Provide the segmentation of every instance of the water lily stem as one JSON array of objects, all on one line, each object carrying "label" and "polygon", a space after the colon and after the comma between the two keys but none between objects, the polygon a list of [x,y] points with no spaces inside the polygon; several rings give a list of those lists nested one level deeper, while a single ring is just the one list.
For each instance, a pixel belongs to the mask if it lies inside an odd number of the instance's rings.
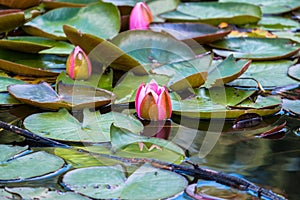
[{"label": "water lily stem", "polygon": [[2,121],[0,121],[0,128],[2,128],[5,130],[10,131],[17,134],[29,139],[33,140],[39,144],[44,146],[57,147],[71,148],[71,147],[65,144],[43,137],[33,133],[25,129],[20,128],[14,125],[12,125]]}]

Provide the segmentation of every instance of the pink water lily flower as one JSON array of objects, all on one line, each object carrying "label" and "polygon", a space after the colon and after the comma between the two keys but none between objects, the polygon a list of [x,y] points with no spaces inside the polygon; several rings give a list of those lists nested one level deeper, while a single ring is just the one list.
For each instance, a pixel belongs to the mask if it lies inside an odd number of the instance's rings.
[{"label": "pink water lily flower", "polygon": [[160,87],[155,80],[153,80],[148,84],[145,85],[143,82],[139,87],[136,94],[135,102],[135,106],[137,113],[138,117],[149,120],[165,120],[170,118],[172,113],[172,106],[170,97],[168,91],[165,87]]},{"label": "pink water lily flower", "polygon": [[151,12],[149,8],[145,2],[138,2],[131,11],[130,18],[129,23],[130,21],[129,28],[131,30],[136,29],[140,29],[144,30],[148,28],[149,24],[153,21],[153,17]]},{"label": "pink water lily flower", "polygon": [[78,46],[76,46],[69,56],[67,60],[66,67],[66,71],[69,76],[73,79],[81,80],[85,80],[89,78],[91,76],[92,68],[91,63],[88,57],[82,49]]}]

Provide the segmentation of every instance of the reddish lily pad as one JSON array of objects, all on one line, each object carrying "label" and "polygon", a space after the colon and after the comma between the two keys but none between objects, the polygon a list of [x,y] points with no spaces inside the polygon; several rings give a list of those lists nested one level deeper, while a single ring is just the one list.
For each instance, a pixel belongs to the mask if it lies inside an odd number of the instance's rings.
[{"label": "reddish lily pad", "polygon": [[2,5],[12,8],[16,8],[23,9],[39,5],[40,4],[40,0],[28,0],[24,1],[16,0],[8,0],[10,1],[4,0],[0,0],[0,5]]},{"label": "reddish lily pad", "polygon": [[132,71],[136,74],[143,75],[147,74],[147,71],[141,65],[137,60],[127,54],[122,50],[118,47],[110,42],[103,39],[87,33],[83,33],[75,28],[70,26],[64,25],[63,27],[64,31],[68,38],[73,44],[81,47],[88,55],[91,60],[98,62],[102,67],[102,63],[107,66],[111,66],[112,68],[121,70],[126,71]]},{"label": "reddish lily pad", "polygon": [[181,40],[187,40],[192,39],[196,41],[201,44],[209,43],[223,38],[231,32],[231,29],[221,29],[217,27],[208,24],[200,23],[152,23],[149,27],[151,30],[159,32],[166,32],[172,35],[178,39]]},{"label": "reddish lily pad", "polygon": [[19,26],[23,25],[25,23],[25,19],[24,12],[21,10],[15,9],[12,9],[8,10],[0,10],[0,33],[9,31],[14,29]]},{"label": "reddish lily pad", "polygon": [[9,93],[14,97],[20,101],[24,103],[46,109],[52,109],[57,110],[60,108],[74,109],[91,108],[99,107],[110,103],[113,98],[114,100],[114,94],[106,90],[87,86],[78,85],[74,85],[58,84],[58,93],[56,93],[48,83],[43,82],[38,84],[20,84],[10,85],[8,88]]},{"label": "reddish lily pad", "polygon": [[226,57],[232,54],[236,58],[245,58],[255,60],[275,60],[290,57],[294,55],[298,52],[300,48],[300,44],[288,39],[280,38],[251,38],[230,38],[221,40],[210,44],[213,47],[219,49],[214,49],[214,52],[219,55]]}]

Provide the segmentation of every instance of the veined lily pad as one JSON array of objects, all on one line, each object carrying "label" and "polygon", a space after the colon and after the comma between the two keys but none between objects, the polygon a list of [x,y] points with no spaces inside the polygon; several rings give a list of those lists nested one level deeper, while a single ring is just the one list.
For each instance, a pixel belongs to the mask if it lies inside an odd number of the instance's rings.
[{"label": "veined lily pad", "polygon": [[217,27],[202,23],[152,23],[149,27],[151,30],[159,32],[166,32],[172,35],[176,38],[180,40],[187,40],[192,39],[196,41],[201,44],[209,43],[217,40],[221,39],[231,32],[231,30],[229,29],[221,29]]},{"label": "veined lily pad", "polygon": [[144,75],[148,73],[141,64],[136,60],[132,57],[127,54],[118,47],[110,42],[103,39],[87,33],[83,33],[80,31],[70,26],[64,25],[63,27],[64,31],[68,38],[72,43],[81,47],[88,55],[90,59],[97,62],[102,65],[106,66],[110,66],[113,68],[121,70],[126,71],[132,70],[135,74]]},{"label": "veined lily pad", "polygon": [[40,0],[28,0],[24,1],[14,0],[6,1],[8,0],[0,0],[0,5],[9,6],[7,7],[14,8],[24,9],[26,8],[39,5],[40,4]]},{"label": "veined lily pad", "polygon": [[97,0],[53,0],[42,0],[43,4],[44,4],[45,8],[50,9],[52,9],[64,7],[83,7],[90,3],[94,3],[99,1]]},{"label": "veined lily pad", "polygon": [[228,56],[224,61],[217,65],[213,65],[209,71],[207,80],[205,84],[206,87],[221,86],[231,81],[236,79],[244,73],[248,68],[251,62],[250,60],[241,60],[235,61],[235,60],[232,55]]},{"label": "veined lily pad", "polygon": [[179,192],[183,191],[187,184],[187,180],[182,176],[172,172],[155,168],[148,165],[143,165],[127,178],[126,177],[122,167],[118,165],[114,166],[91,167],[72,170],[64,175],[63,180],[64,184],[72,190],[90,197],[98,199],[112,199],[116,198],[125,199],[150,199],[161,199],[169,197],[179,193]]},{"label": "veined lily pad", "polygon": [[57,171],[62,168],[65,164],[63,159],[48,153],[42,151],[36,152],[30,154],[14,157],[13,158],[13,154],[15,154],[14,156],[25,150],[24,148],[13,147],[5,145],[0,145],[1,152],[5,152],[9,153],[10,158],[6,157],[2,157],[2,163],[0,167],[0,178],[1,182],[10,181],[24,181],[41,176],[48,175]]},{"label": "veined lily pad", "polygon": [[48,83],[44,82],[37,84],[20,84],[10,85],[8,89],[9,93],[14,97],[24,103],[43,108],[48,109],[52,109],[56,110],[60,108],[74,109],[93,108],[102,106],[110,103],[113,98],[114,100],[114,94],[106,90],[87,86],[79,85],[68,85],[60,83],[58,86],[58,93],[56,93]]},{"label": "veined lily pad", "polygon": [[225,22],[235,24],[241,24],[256,23],[261,17],[261,11],[259,7],[254,5],[243,3],[235,3],[227,2],[229,3],[209,2],[191,2],[189,3],[183,3],[179,4],[179,5],[175,11],[173,11],[161,14],[160,17],[164,18],[171,21],[185,21],[202,22],[217,25],[222,22]]},{"label": "veined lily pad", "polygon": [[224,50],[220,50],[214,49],[214,52],[219,55],[226,57],[232,54],[236,58],[245,58],[255,60],[274,60],[278,59],[287,58],[294,55],[298,52],[300,48],[300,44],[294,42],[288,39],[278,38],[227,38],[229,39],[224,39],[210,44],[212,47],[222,49]]},{"label": "veined lily pad", "polygon": [[182,42],[176,39],[168,34],[155,32],[146,30],[129,30],[121,33],[112,39],[112,43],[113,43],[117,46],[142,64],[146,66],[149,70],[157,67],[163,65],[184,60],[189,59],[195,58],[195,54],[189,46]]},{"label": "veined lily pad", "polygon": [[242,79],[237,79],[227,84],[229,85],[243,87],[249,87],[256,88],[258,83],[254,81],[254,80],[258,81],[265,89],[277,87],[275,86],[282,86],[299,83],[295,80],[291,78],[287,75],[289,67],[293,65],[296,61],[286,60],[279,60],[277,61],[258,61],[252,62],[246,72],[239,77]]},{"label": "veined lily pad", "polygon": [[25,23],[25,19],[24,12],[20,10],[14,9],[12,10],[0,10],[0,33],[9,31],[14,29],[19,26],[23,25]]},{"label": "veined lily pad", "polygon": [[41,55],[25,53],[17,52],[9,50],[0,49],[0,69],[17,74],[25,75],[30,76],[39,76],[37,77],[46,76],[55,76],[59,74],[63,70],[65,70],[66,57],[64,57],[53,55]]},{"label": "veined lily pad", "polygon": [[252,109],[232,109],[227,107],[233,107],[242,103],[249,96],[255,92],[253,91],[247,91],[230,88],[213,87],[208,90],[204,93],[199,91],[195,97],[190,99],[181,100],[180,98],[172,98],[173,113],[179,115],[195,118],[235,118],[243,114],[248,113],[256,113],[262,116],[274,114],[280,110],[281,106],[277,104],[274,107],[274,103],[273,98],[262,105],[258,105],[254,104]]},{"label": "veined lily pad", "polygon": [[90,200],[90,198],[82,196],[73,192],[64,192],[47,188],[39,187],[38,188],[32,187],[17,187],[13,188],[5,188],[5,190],[11,193],[20,195],[22,198],[23,199],[46,199],[65,200]]},{"label": "veined lily pad", "polygon": [[48,112],[35,114],[28,117],[24,120],[24,126],[31,131],[39,135],[53,139],[58,140],[78,142],[110,142],[110,127],[112,123],[119,127],[130,130],[134,133],[140,133],[143,128],[142,124],[137,120],[127,115],[119,113],[112,112],[102,115],[98,112],[91,112],[87,109],[84,110],[83,122],[81,123],[75,118],[65,109],[62,109],[57,112]]},{"label": "veined lily pad", "polygon": [[5,39],[0,40],[0,47],[10,49],[12,50],[25,52],[30,53],[42,53],[47,54],[45,53],[60,54],[69,55],[72,51],[74,47],[74,46],[66,42],[52,40],[50,39],[39,37],[23,36],[20,36],[16,37],[9,37]]},{"label": "veined lily pad", "polygon": [[42,36],[54,39],[65,40],[66,38],[64,33],[62,27],[67,24],[75,27],[83,32],[92,34],[98,37],[106,38],[110,38],[114,36],[119,32],[120,28],[120,17],[118,9],[112,4],[108,3],[98,2],[99,3],[94,3],[82,8],[60,8],[52,10],[43,15],[39,16],[35,18],[31,21],[26,23],[23,28],[26,32],[32,35]]},{"label": "veined lily pad", "polygon": [[253,4],[260,6],[264,14],[279,14],[292,11],[298,9],[300,6],[300,2],[297,0],[284,0],[286,1],[278,0],[266,0],[262,1],[258,0],[220,0],[220,2],[235,2],[239,3],[241,2]]}]

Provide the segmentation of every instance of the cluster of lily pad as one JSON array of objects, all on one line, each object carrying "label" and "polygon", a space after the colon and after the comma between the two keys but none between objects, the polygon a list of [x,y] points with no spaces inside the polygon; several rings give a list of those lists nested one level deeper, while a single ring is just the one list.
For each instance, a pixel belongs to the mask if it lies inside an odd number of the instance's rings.
[{"label": "cluster of lily pad", "polygon": [[[91,111],[87,108],[103,110],[105,106],[131,105],[135,100],[135,94],[141,83],[147,83],[154,80],[161,85],[165,85],[170,92],[173,115],[194,118],[235,118],[246,113],[255,113],[261,116],[273,115],[282,109],[281,97],[268,92],[282,86],[299,83],[298,53],[300,48],[299,37],[293,30],[299,29],[299,22],[277,14],[290,13],[300,17],[296,10],[300,7],[298,0],[290,0],[284,3],[276,1],[281,9],[273,8],[272,0],[261,2],[252,0],[245,3],[228,1],[200,3],[182,3],[177,0],[153,1],[146,1],[153,15],[153,21],[146,30],[129,30],[129,15],[136,1],[121,1],[107,0],[103,1],[89,0],[78,2],[74,0],[38,1],[33,0],[24,2],[14,1],[4,4],[8,8],[0,10],[0,32],[4,32],[0,44],[0,98],[0,106],[17,106],[23,104],[34,106],[45,110],[28,116],[23,122],[24,127],[41,136],[66,142],[109,143],[109,147],[93,145],[80,148],[93,153],[108,153],[112,152],[121,157],[147,157],[172,162],[180,163],[185,155],[181,148],[169,141],[163,139],[140,136],[144,128],[141,122],[132,115],[113,111],[105,113]],[[120,166],[110,167],[97,167],[101,165],[116,164],[117,162],[102,158],[102,163],[99,159],[72,149],[55,149],[55,155],[44,152],[22,153],[26,148],[3,145],[1,148],[11,153],[0,161],[9,165],[5,168],[0,168],[3,173],[2,181],[28,181],[46,174],[50,174],[68,167],[61,158],[65,159],[72,167],[82,169],[68,172],[63,178],[63,183],[70,189],[88,197],[79,196],[78,199],[97,198],[144,198],[144,194],[152,193],[154,198],[166,198],[184,190],[188,182],[177,174],[161,171],[145,165],[126,179]],[[92,65],[92,72],[86,80],[76,80],[66,73],[67,58],[77,45],[88,55]],[[138,142],[157,145],[163,148],[150,151],[146,149],[141,151],[136,144]],[[31,191],[23,193],[16,188],[7,188],[1,191],[1,195],[12,195],[8,192],[18,193],[22,196]],[[45,161],[37,171],[22,165],[30,160],[30,165],[40,165],[42,157]],[[286,109],[299,113],[296,105],[285,99]],[[150,182],[161,181],[158,187],[139,184],[143,192],[137,189],[136,184]],[[75,110],[83,111],[83,121],[78,119],[69,113]],[[106,174],[116,174],[117,180],[105,180]],[[232,28],[239,30],[258,28],[258,32],[232,31]],[[117,187],[116,192],[110,192],[107,185]],[[141,171],[150,172],[141,179]],[[225,22],[226,29],[216,26]],[[86,181],[83,177],[95,177],[95,179]],[[32,170],[33,174],[28,174],[28,169]],[[43,193],[46,189],[41,189],[38,193]],[[158,177],[153,176],[155,169]],[[149,188],[150,192],[145,192],[145,188]],[[162,190],[169,192],[156,192]]]}]

